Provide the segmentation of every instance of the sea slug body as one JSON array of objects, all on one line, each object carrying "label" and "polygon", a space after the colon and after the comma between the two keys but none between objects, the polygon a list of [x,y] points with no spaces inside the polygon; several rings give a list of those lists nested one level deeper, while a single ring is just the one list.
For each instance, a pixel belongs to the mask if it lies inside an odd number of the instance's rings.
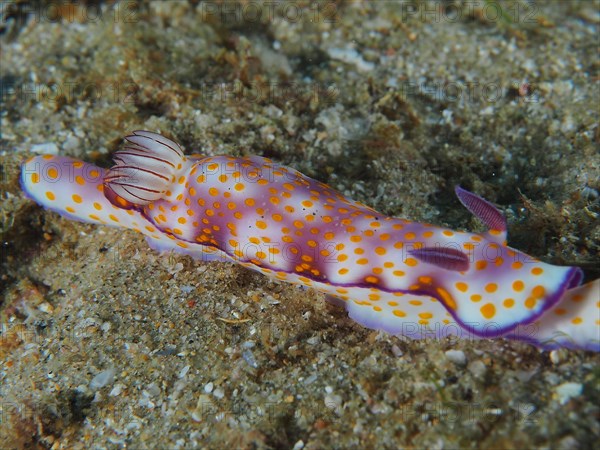
[{"label": "sea slug body", "polygon": [[22,165],[21,182],[25,193],[42,206],[75,220],[128,228],[144,234],[152,248],[188,254],[197,259],[236,262],[278,280],[311,287],[343,301],[351,318],[367,327],[415,338],[454,336],[487,338],[502,337],[524,340],[545,348],[566,347],[600,351],[600,280],[581,286],[582,274],[580,268],[551,266],[506,245],[506,223],[501,213],[487,201],[460,188],[455,189],[460,201],[488,227],[488,233],[474,234],[385,216],[290,168],[261,157],[234,158],[230,156],[186,157],[178,144],[161,135],[141,130],[126,137],[127,145],[113,155],[116,165],[109,170],[65,157],[49,155],[33,157]]}]

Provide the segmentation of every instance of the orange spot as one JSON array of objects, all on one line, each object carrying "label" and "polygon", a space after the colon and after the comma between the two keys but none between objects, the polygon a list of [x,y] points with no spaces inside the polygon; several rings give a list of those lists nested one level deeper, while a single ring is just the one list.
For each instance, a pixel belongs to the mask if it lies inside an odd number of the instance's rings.
[{"label": "orange spot", "polygon": [[109,217],[112,221],[119,222],[119,219],[115,216],[112,214],[110,214]]},{"label": "orange spot", "polygon": [[368,259],[364,258],[361,258],[356,261],[357,264],[364,265],[368,264]]},{"label": "orange spot", "polygon": [[423,312],[418,314],[421,319],[431,319],[433,316],[433,314],[427,312]]},{"label": "orange spot", "polygon": [[486,292],[491,293],[495,292],[497,290],[498,286],[496,283],[490,283],[485,286],[485,288]]},{"label": "orange spot", "polygon": [[487,262],[484,260],[480,260],[476,262],[475,266],[476,270],[485,270],[487,266]]},{"label": "orange spot", "polygon": [[426,238],[430,238],[435,234],[431,231],[427,231],[423,233],[423,237]]},{"label": "orange spot", "polygon": [[349,269],[345,268],[341,268],[343,269],[339,269],[338,272],[341,275],[343,275],[349,272]]},{"label": "orange spot", "polygon": [[393,314],[398,317],[406,317],[406,313],[404,311],[398,310],[393,310]]},{"label": "orange spot", "polygon": [[533,297],[529,297],[525,300],[524,304],[526,308],[531,309],[535,308],[536,303],[536,299]]},{"label": "orange spot", "polygon": [[492,303],[488,303],[484,305],[480,308],[483,318],[490,319],[494,317],[496,313],[496,309],[494,305]]},{"label": "orange spot", "polygon": [[48,190],[45,194],[48,199],[52,201],[56,199],[56,197],[54,193],[49,191]]},{"label": "orange spot", "polygon": [[55,167],[54,169],[53,167],[49,169],[48,170],[47,175],[48,173],[49,178],[55,179],[58,178],[58,172]]},{"label": "orange spot", "polygon": [[378,283],[379,281],[380,280],[376,277],[372,276],[368,276],[364,278],[367,283]]},{"label": "orange spot", "polygon": [[554,313],[558,315],[564,315],[568,312],[563,308],[558,308],[554,310]]},{"label": "orange spot", "polygon": [[73,201],[76,203],[82,203],[82,201],[83,201],[81,196],[77,194],[73,194],[72,197]]},{"label": "orange spot", "polygon": [[267,224],[265,222],[261,221],[255,221],[257,228],[261,229],[265,229],[267,228]]},{"label": "orange spot", "polygon": [[578,317],[577,317],[573,319],[572,318],[571,322],[576,325],[577,325],[583,322],[582,318]]},{"label": "orange spot", "polygon": [[534,287],[532,291],[532,295],[537,298],[541,298],[544,297],[545,293],[545,289],[543,286],[539,285],[538,285]]},{"label": "orange spot", "polygon": [[511,308],[514,306],[515,302],[515,300],[511,298],[508,298],[503,301],[503,306],[506,308]]},{"label": "orange spot", "polygon": [[184,224],[188,221],[183,217],[181,217],[178,219],[178,223],[183,224]]},{"label": "orange spot", "polygon": [[482,296],[478,294],[474,294],[469,298],[474,302],[478,302],[482,300]]},{"label": "orange spot", "polygon": [[79,176],[76,176],[75,180],[78,184],[83,185],[85,184],[85,181],[83,177],[78,175]]},{"label": "orange spot", "polygon": [[348,256],[344,254],[340,254],[339,256],[338,254],[337,260],[340,262],[342,262],[348,259]]},{"label": "orange spot", "polygon": [[542,274],[543,273],[543,269],[538,267],[536,267],[531,270],[531,272],[532,274],[537,276]]},{"label": "orange spot", "polygon": [[384,247],[376,247],[375,249],[375,253],[379,255],[384,255],[388,252],[387,251]]},{"label": "orange spot", "polygon": [[524,289],[524,285],[523,281],[519,280],[516,280],[518,281],[513,282],[512,286],[513,290],[517,291],[518,292],[522,291]]},{"label": "orange spot", "polygon": [[454,235],[455,234],[451,231],[449,230],[445,230],[442,232],[445,236],[449,236],[449,237]]},{"label": "orange spot", "polygon": [[405,272],[398,270],[397,270],[393,272],[393,275],[396,276],[400,277],[405,275]]},{"label": "orange spot", "polygon": [[40,178],[39,174],[35,173],[31,176],[32,183],[36,184],[39,183],[40,179]]},{"label": "orange spot", "polygon": [[75,213],[75,209],[69,206],[65,208],[66,210],[67,211],[71,213]]},{"label": "orange spot", "polygon": [[450,309],[455,310],[456,310],[457,306],[456,303],[453,298],[445,289],[441,288],[437,288],[436,290],[438,294],[439,294],[443,301]]},{"label": "orange spot", "polygon": [[416,259],[412,258],[408,258],[405,260],[405,264],[411,267],[413,267],[417,265],[418,263]]},{"label": "orange spot", "polygon": [[407,232],[404,237],[408,240],[411,240],[416,238],[416,234],[412,232]]},{"label": "orange spot", "polygon": [[455,285],[458,290],[462,292],[466,292],[468,290],[468,286],[466,283],[462,282],[457,282]]}]

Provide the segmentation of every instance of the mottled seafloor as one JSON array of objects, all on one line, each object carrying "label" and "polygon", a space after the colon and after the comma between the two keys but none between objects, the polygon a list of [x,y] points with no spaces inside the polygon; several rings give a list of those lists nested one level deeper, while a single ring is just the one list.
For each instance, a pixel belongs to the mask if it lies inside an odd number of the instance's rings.
[{"label": "mottled seafloor", "polygon": [[135,129],[157,130],[181,142],[188,151],[207,154],[264,155],[300,170],[387,214],[463,229],[482,229],[452,195],[457,183],[497,203],[509,218],[509,244],[554,264],[582,265],[588,279],[596,278],[600,245],[599,2],[491,2],[219,2],[78,2],[74,5],[3,1],[0,22],[1,141],[0,448],[243,448],[247,449],[396,448],[592,448],[600,434],[599,356],[581,351],[542,351],[521,343],[504,341],[411,341],[362,328],[317,293],[277,283],[233,264],[197,262],[177,254],[158,255],[135,233],[67,221],[27,200],[18,186],[19,163],[32,154],[49,152],[77,157],[106,166],[125,135]]}]

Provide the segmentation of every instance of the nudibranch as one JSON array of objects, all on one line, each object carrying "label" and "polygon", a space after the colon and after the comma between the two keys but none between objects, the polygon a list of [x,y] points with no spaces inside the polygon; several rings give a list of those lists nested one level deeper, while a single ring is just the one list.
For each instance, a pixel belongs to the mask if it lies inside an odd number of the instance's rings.
[{"label": "nudibranch", "polygon": [[172,250],[202,260],[231,261],[261,272],[273,279],[315,288],[344,304],[351,318],[367,327],[413,338],[441,338],[447,336],[477,338],[503,337],[523,340],[545,348],[566,347],[600,351],[600,280],[581,286],[582,273],[579,268],[550,265],[506,245],[507,224],[499,209],[479,196],[457,187],[455,192],[463,205],[486,225],[488,232],[477,234],[388,217],[296,171],[262,157],[186,156],[178,144],[161,135],[146,131],[136,131],[126,138],[127,144],[114,155],[115,166],[108,170],[66,157],[49,155],[32,157],[22,165],[21,181],[24,192],[43,207],[75,220],[132,229],[145,235],[151,248],[161,251]]}]

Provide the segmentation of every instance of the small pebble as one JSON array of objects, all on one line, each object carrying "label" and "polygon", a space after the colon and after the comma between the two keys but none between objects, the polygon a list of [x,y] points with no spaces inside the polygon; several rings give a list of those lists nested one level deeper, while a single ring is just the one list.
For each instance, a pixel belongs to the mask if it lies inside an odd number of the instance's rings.
[{"label": "small pebble", "polygon": [[555,399],[557,399],[561,405],[566,404],[570,399],[581,395],[582,391],[582,384],[578,383],[567,382],[560,385],[555,388]]},{"label": "small pebble", "polygon": [[394,356],[399,357],[403,356],[403,351],[398,346],[394,344],[391,349]]},{"label": "small pebble", "polygon": [[48,143],[36,144],[32,145],[30,149],[32,153],[43,154],[48,154],[57,155],[59,150],[57,145],[54,143],[50,142]]},{"label": "small pebble", "polygon": [[109,394],[109,396],[119,396],[125,387],[123,384],[119,383],[115,385]]},{"label": "small pebble", "polygon": [[474,376],[478,378],[482,378],[485,374],[487,370],[487,368],[485,364],[480,360],[476,360],[478,361],[474,361],[468,365],[468,369]]},{"label": "small pebble", "polygon": [[243,358],[250,367],[255,368],[255,369],[259,367],[259,365],[254,356],[251,350],[247,349],[242,352],[242,356]]},{"label": "small pebble", "polygon": [[91,381],[89,387],[93,390],[97,390],[107,385],[112,383],[114,379],[114,376],[116,372],[114,368],[109,368],[97,374]]},{"label": "small pebble", "polygon": [[556,350],[552,350],[549,355],[549,357],[552,363],[556,365],[560,364],[564,359],[565,361],[565,352],[561,350],[563,349],[560,349]]},{"label": "small pebble", "polygon": [[190,369],[191,366],[190,365],[186,365],[179,373],[178,377],[181,379],[184,378]]},{"label": "small pebble", "polygon": [[465,365],[467,360],[465,355],[463,351],[459,350],[449,350],[445,352],[445,354],[448,360],[455,364],[460,366],[464,366]]},{"label": "small pebble", "polygon": [[222,399],[225,395],[224,391],[222,388],[218,387],[218,388],[214,390],[213,395],[218,399]]}]

